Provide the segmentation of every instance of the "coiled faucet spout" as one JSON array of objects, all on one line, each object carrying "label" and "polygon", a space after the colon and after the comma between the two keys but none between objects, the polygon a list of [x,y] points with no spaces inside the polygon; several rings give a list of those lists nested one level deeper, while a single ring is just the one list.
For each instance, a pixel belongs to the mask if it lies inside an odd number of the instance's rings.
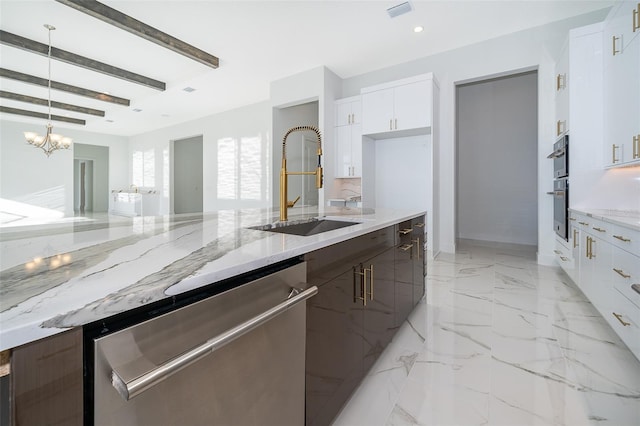
[{"label": "coiled faucet spout", "polygon": [[[316,186],[318,189],[322,188],[323,182],[323,172],[321,164],[322,148],[321,134],[318,128],[314,126],[298,126],[290,129],[286,132],[283,138],[282,149],[282,163],[280,175],[280,221],[284,221],[288,220],[288,214],[287,210],[289,206],[293,206],[296,202],[288,202],[288,175],[316,175]],[[317,150],[318,162],[316,170],[312,172],[310,171],[291,172],[287,171],[286,162],[286,144],[287,138],[290,134],[299,131],[312,131],[316,133],[318,146]]]}]

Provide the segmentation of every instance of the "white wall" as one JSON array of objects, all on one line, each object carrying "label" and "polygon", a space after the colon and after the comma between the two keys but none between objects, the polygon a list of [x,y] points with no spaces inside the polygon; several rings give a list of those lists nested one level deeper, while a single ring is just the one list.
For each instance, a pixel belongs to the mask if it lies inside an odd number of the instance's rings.
[{"label": "white wall", "polygon": [[538,70],[538,183],[538,262],[552,264],[555,239],[552,227],[552,200],[544,193],[552,187],[552,164],[544,160],[554,141],[554,103],[555,61],[569,29],[604,20],[605,10],[580,16],[434,55],[347,79],[343,82],[343,96],[352,96],[358,94],[361,88],[432,71],[440,83],[440,150],[439,154],[440,172],[439,178],[440,192],[439,226],[440,230],[440,250],[446,252],[455,252],[455,88],[455,84],[532,69]]},{"label": "white wall", "polygon": [[[172,214],[171,207],[172,180],[171,175],[172,141],[202,135],[203,139],[203,208],[204,212],[233,208],[258,208],[271,206],[272,189],[271,185],[272,165],[271,114],[269,102],[261,102],[225,112],[200,118],[174,126],[130,137],[129,158],[136,152],[148,153],[153,156],[154,189],[158,190],[159,202],[159,214]],[[251,188],[246,190],[239,190],[232,194],[222,194],[218,185],[220,179],[233,179],[239,188]],[[128,175],[131,177],[133,172],[130,168]],[[218,150],[220,146],[224,147],[222,151]],[[220,151],[226,155],[221,157]]]},{"label": "white wall", "polygon": [[532,245],[537,245],[537,133],[537,74],[533,72],[457,86],[457,234],[457,238]]},{"label": "white wall", "polygon": [[[46,209],[51,213],[66,216],[73,216],[73,181],[74,159],[73,144],[71,149],[54,152],[49,158],[39,149],[27,144],[22,133],[27,130],[38,131],[42,134],[46,131],[45,122],[41,125],[3,120],[0,123],[0,199],[11,200]],[[127,139],[123,137],[86,132],[78,129],[67,129],[54,123],[54,131],[72,138],[74,143],[109,147],[109,189],[123,188],[127,181]],[[46,214],[44,210],[39,211]]]}]

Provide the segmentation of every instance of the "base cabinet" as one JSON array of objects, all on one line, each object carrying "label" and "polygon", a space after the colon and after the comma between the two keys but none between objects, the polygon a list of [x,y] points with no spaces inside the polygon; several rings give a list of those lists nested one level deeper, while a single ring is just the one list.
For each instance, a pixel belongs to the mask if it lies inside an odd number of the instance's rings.
[{"label": "base cabinet", "polygon": [[[412,244],[413,249],[400,250],[401,242],[396,225],[304,255],[308,268],[308,283],[319,287],[318,295],[307,302],[306,403],[306,425],[329,425],[391,340],[396,331],[415,306],[417,295],[423,295],[424,288],[416,290],[414,271],[420,274],[419,282],[424,283],[424,268],[414,266],[418,263],[417,244]],[[411,238],[412,230],[411,221],[406,221],[407,234]],[[424,252],[419,259],[420,265],[424,265]],[[423,217],[417,219],[416,223],[425,223]]]}]

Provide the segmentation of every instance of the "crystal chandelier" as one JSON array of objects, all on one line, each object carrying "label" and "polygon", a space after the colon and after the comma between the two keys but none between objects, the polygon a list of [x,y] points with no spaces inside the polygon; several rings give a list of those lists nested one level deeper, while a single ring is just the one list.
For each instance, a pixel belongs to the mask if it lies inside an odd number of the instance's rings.
[{"label": "crystal chandelier", "polygon": [[59,149],[69,149],[71,145],[72,139],[52,132],[53,127],[51,123],[51,31],[56,29],[53,25],[45,24],[44,27],[47,28],[49,37],[48,52],[48,120],[46,133],[43,137],[35,132],[24,132],[25,139],[30,144],[43,150],[48,157],[55,151]]}]

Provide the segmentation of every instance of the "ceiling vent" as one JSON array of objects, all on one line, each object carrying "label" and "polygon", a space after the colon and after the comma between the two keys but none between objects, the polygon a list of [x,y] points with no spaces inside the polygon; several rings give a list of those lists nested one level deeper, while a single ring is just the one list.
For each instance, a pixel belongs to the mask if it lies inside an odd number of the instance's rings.
[{"label": "ceiling vent", "polygon": [[411,4],[408,2],[404,2],[402,3],[387,9],[387,12],[391,18],[394,18],[403,14],[410,12],[412,9]]}]

